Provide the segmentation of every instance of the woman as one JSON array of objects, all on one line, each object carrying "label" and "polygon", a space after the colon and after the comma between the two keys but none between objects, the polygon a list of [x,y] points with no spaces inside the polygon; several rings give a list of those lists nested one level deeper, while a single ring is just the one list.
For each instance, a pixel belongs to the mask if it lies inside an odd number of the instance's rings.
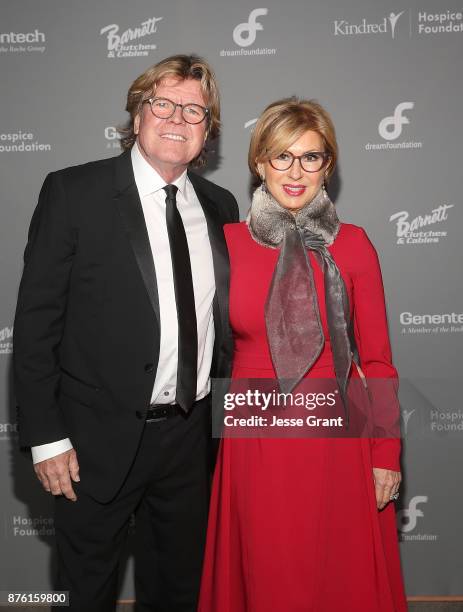
[{"label": "woman", "polygon": [[[376,253],[362,228],[340,222],[324,187],[335,167],[337,151],[335,132],[330,117],[318,103],[291,98],[272,103],[258,120],[250,143],[249,166],[254,176],[263,182],[254,194],[246,223],[224,226],[231,263],[230,317],[235,343],[233,379],[277,378],[289,391],[303,379],[334,379],[344,400],[349,381],[360,380],[362,370],[367,379],[390,379],[393,392],[397,375],[391,361],[381,274]],[[353,437],[270,439],[259,437],[251,439],[223,439],[215,472],[199,612],[401,612],[406,608],[397,541],[393,503],[400,485],[400,439]],[[381,390],[371,399],[395,411],[397,398]],[[352,360],[352,352],[358,347],[359,367]],[[351,320],[353,324],[353,338],[348,335]]]}]

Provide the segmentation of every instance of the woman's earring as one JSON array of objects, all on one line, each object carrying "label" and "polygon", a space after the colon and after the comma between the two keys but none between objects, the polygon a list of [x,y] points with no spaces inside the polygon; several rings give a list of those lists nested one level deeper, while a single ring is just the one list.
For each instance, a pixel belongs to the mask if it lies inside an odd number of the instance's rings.
[{"label": "woman's earring", "polygon": [[260,177],[262,181],[261,185],[261,189],[264,193],[268,193],[267,185],[266,184],[265,177],[261,175],[261,177]]}]

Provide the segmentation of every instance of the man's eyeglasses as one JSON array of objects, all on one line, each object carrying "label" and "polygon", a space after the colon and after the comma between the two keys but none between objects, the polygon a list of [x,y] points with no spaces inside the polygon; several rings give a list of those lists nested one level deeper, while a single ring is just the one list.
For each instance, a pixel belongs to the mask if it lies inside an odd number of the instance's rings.
[{"label": "man's eyeglasses", "polygon": [[161,119],[167,119],[173,116],[178,106],[181,110],[182,116],[185,122],[192,124],[197,124],[203,121],[209,113],[209,109],[194,103],[183,104],[178,104],[166,98],[156,97],[143,100],[143,103],[149,103],[153,115]]},{"label": "man's eyeglasses", "polygon": [[329,153],[318,151],[309,151],[299,156],[294,155],[287,150],[276,157],[269,159],[270,165],[276,170],[285,171],[290,169],[296,159],[298,159],[303,170],[307,172],[318,172],[326,165],[331,157]]}]

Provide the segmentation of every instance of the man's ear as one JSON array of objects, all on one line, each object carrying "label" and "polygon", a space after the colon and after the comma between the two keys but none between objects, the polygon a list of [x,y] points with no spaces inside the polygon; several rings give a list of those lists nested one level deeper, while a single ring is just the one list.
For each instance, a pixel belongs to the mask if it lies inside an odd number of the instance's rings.
[{"label": "man's ear", "polygon": [[140,121],[141,120],[140,113],[139,113],[135,116],[134,121],[134,127],[133,125],[135,135],[138,135],[139,131]]}]

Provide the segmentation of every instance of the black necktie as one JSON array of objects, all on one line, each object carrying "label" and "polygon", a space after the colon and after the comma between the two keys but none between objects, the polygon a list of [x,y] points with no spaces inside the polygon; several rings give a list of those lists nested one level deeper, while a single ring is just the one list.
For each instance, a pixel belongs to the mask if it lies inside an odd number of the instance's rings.
[{"label": "black necktie", "polygon": [[166,194],[166,218],[173,270],[174,284],[178,323],[178,360],[176,401],[184,411],[188,412],[196,398],[197,374],[197,354],[198,350],[197,325],[191,267],[187,240],[183,223],[176,202],[176,193],[178,188],[174,185],[169,184],[164,187]]}]

